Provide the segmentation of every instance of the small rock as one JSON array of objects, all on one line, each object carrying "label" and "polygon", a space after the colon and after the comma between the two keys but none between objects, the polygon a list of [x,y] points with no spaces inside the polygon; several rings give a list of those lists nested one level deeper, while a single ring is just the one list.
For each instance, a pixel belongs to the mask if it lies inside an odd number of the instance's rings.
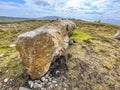
[{"label": "small rock", "polygon": [[53,87],[52,83],[48,88],[49,89],[53,88]]},{"label": "small rock", "polygon": [[12,48],[16,46],[16,44],[12,44],[8,47]]},{"label": "small rock", "polygon": [[65,82],[63,83],[65,87],[69,87],[68,86]]},{"label": "small rock", "polygon": [[48,83],[48,79],[46,79],[45,78],[44,83]]},{"label": "small rock", "polygon": [[41,83],[41,85],[45,86],[45,83]]},{"label": "small rock", "polygon": [[48,79],[51,83],[52,79],[52,78],[48,76]]},{"label": "small rock", "polygon": [[44,76],[47,78],[50,76],[47,74]]},{"label": "small rock", "polygon": [[1,58],[6,54],[1,53],[3,54],[0,54],[0,58]]},{"label": "small rock", "polygon": [[55,84],[56,88],[58,85],[59,84]]},{"label": "small rock", "polygon": [[46,90],[43,86],[41,89],[42,90]]},{"label": "small rock", "polygon": [[6,70],[6,74],[7,73],[10,71]]},{"label": "small rock", "polygon": [[76,42],[74,40],[69,40],[69,45],[72,45]]},{"label": "small rock", "polygon": [[9,78],[7,78],[5,79],[4,80],[5,83],[8,82]]},{"label": "small rock", "polygon": [[34,88],[42,88],[44,86],[42,84],[34,83]]},{"label": "small rock", "polygon": [[44,82],[45,81],[45,77],[43,77],[40,79]]},{"label": "small rock", "polygon": [[64,90],[67,90],[65,87]]},{"label": "small rock", "polygon": [[54,80],[53,79],[52,83],[55,84],[58,82]]},{"label": "small rock", "polygon": [[60,74],[60,70],[59,72],[57,69],[56,74]]},{"label": "small rock", "polygon": [[48,81],[48,85],[51,85],[53,83],[49,82]]},{"label": "small rock", "polygon": [[11,86],[9,89],[9,90],[13,90]]},{"label": "small rock", "polygon": [[32,88],[34,84],[33,81],[29,81],[28,83],[30,87],[31,88]]},{"label": "small rock", "polygon": [[19,87],[19,90],[32,90],[24,87]]},{"label": "small rock", "polygon": [[41,84],[39,83],[43,83],[39,80],[35,80],[35,82]]}]

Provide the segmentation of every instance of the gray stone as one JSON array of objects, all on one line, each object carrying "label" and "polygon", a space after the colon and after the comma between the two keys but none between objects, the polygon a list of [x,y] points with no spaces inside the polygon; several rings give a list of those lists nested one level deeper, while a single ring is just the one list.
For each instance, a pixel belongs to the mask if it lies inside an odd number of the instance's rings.
[{"label": "gray stone", "polygon": [[46,79],[45,78],[44,83],[48,83],[48,81],[50,80]]},{"label": "gray stone", "polygon": [[31,89],[34,85],[33,81],[28,81],[28,83]]},{"label": "gray stone", "polygon": [[55,84],[58,82],[54,80],[53,79],[52,83]]},{"label": "gray stone", "polygon": [[53,87],[52,83],[51,85],[49,85],[48,89],[54,88]]},{"label": "gray stone", "polygon": [[32,90],[24,87],[19,87],[19,90]]},{"label": "gray stone", "polygon": [[53,81],[52,80],[52,78],[48,77],[49,82]]},{"label": "gray stone", "polygon": [[55,84],[56,88],[58,85],[59,84]]},{"label": "gray stone", "polygon": [[44,77],[43,77],[40,79],[44,82],[46,78]]},{"label": "gray stone", "polygon": [[43,83],[39,80],[35,80],[36,83]]},{"label": "gray stone", "polygon": [[34,88],[42,88],[44,86],[42,84],[34,83]]}]

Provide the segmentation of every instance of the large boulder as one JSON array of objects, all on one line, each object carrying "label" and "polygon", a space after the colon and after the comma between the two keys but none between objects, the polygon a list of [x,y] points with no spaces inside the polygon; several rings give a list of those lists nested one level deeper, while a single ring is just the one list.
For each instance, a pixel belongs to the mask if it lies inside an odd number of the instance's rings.
[{"label": "large boulder", "polygon": [[55,21],[54,21],[41,27],[29,32],[24,33],[18,36],[18,38],[17,42],[16,47],[20,54],[22,64],[23,64],[28,71],[28,73],[31,77],[32,79],[36,79],[44,75],[48,70],[50,66],[51,62],[54,62],[53,59],[56,56],[62,55],[65,49],[68,47],[69,43],[69,37],[72,33],[76,26],[72,21],[68,20],[57,20]]}]

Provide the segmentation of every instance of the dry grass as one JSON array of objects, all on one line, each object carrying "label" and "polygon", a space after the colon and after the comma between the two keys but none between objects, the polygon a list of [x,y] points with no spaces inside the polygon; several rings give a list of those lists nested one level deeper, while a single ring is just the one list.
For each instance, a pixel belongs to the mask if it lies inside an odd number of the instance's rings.
[{"label": "dry grass", "polygon": [[[73,56],[67,61],[68,69],[69,69],[68,73],[67,73],[70,80],[69,82],[68,82],[73,89],[80,90],[88,90],[92,87],[92,90],[111,90],[112,86],[117,88],[119,88],[115,90],[119,90],[120,82],[119,84],[120,67],[120,51],[119,46],[120,48],[120,42],[116,40],[113,39],[113,36],[120,27],[120,26],[107,24],[99,23],[93,23],[85,21],[78,21],[77,20],[73,21],[77,24],[77,30],[74,31],[74,34],[69,38],[76,40],[77,42],[66,51],[66,54],[70,54]],[[22,22],[6,24],[0,24],[0,54],[4,54],[4,55],[0,60],[0,73],[2,73],[0,77],[1,82],[4,78],[13,78],[21,76],[23,70],[23,66],[21,65],[19,55],[15,47],[12,48],[8,47],[12,44],[16,43],[17,37],[21,33],[29,31],[41,26],[49,22],[50,21],[29,21],[25,22],[26,21]]]},{"label": "dry grass", "polygon": [[[76,30],[71,38],[77,41],[77,42],[66,51],[66,54],[70,54],[73,56],[67,61],[68,69],[69,67],[69,72],[67,73],[70,80],[69,82],[71,86],[73,89],[76,88],[76,90],[83,90],[87,88],[87,90],[113,90],[113,88],[115,88],[119,90],[120,88],[119,78],[118,78],[120,74],[120,64],[119,66],[120,60],[120,51],[119,46],[120,48],[120,42],[114,39],[113,38],[113,37],[116,32],[120,27],[120,26],[107,24],[97,23],[92,23],[84,21],[75,21],[78,27],[77,27],[78,29]],[[82,43],[81,41],[82,39]],[[87,37],[89,38],[86,38]]]}]

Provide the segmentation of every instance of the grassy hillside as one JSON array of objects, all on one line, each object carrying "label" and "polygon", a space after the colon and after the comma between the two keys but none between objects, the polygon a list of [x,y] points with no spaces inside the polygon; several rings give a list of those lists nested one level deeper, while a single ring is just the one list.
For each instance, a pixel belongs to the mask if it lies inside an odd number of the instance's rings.
[{"label": "grassy hillside", "polygon": [[[70,38],[75,40],[77,42],[73,44],[73,45],[69,47],[65,53],[66,57],[69,53],[72,57],[67,60],[67,63],[69,71],[67,72],[68,78],[68,82],[72,90],[115,90],[113,89],[119,90],[120,88],[120,77],[119,79],[120,73],[120,42],[117,40],[113,40],[113,36],[120,27],[120,26],[114,25],[109,24],[95,23],[84,21],[80,21],[74,20],[74,21],[77,25],[77,29],[75,30],[73,34]],[[24,69],[20,62],[19,53],[17,52],[15,47],[11,47],[11,45],[16,43],[17,37],[21,33],[29,31],[41,26],[49,22],[50,21],[23,21],[25,22],[21,22],[6,24],[0,24],[0,84],[1,82],[0,87],[1,87],[7,90],[10,85],[10,84],[3,83],[3,80],[7,78],[16,80],[16,84],[10,87],[14,88],[13,89],[19,86],[21,86],[25,83],[25,79],[24,81],[21,76],[23,73],[23,69]]]},{"label": "grassy hillside", "polygon": [[74,32],[73,36],[70,37],[75,40],[76,40],[76,43],[74,45],[70,46],[68,50],[66,51],[66,55],[69,54],[72,56],[67,62],[67,63],[69,70],[68,74],[69,80],[68,82],[71,87],[72,90],[119,90],[120,88],[120,83],[119,79],[120,71],[120,47],[120,41],[114,40],[113,37],[116,32],[120,27],[115,25],[105,24],[98,23],[94,23],[79,21],[74,21],[77,25],[78,26],[76,30]]},{"label": "grassy hillside", "polygon": [[[21,22],[6,24],[0,24],[0,57],[1,55],[0,60],[0,79],[1,83],[5,78],[13,78],[21,76],[23,72],[23,67],[20,62],[19,54],[16,49],[15,47],[11,48],[10,45],[15,44],[17,39],[17,36],[22,33],[32,30],[45,24],[49,22],[50,21],[25,21]],[[18,85],[20,85],[18,84],[22,82],[18,82],[19,83],[15,85],[17,86]],[[5,90],[9,89],[6,86]],[[0,87],[2,87],[4,86],[0,84]]]},{"label": "grassy hillside", "polygon": [[0,23],[4,23],[15,22],[28,20],[32,20],[31,19],[27,18],[22,18],[12,17],[0,16]]}]

